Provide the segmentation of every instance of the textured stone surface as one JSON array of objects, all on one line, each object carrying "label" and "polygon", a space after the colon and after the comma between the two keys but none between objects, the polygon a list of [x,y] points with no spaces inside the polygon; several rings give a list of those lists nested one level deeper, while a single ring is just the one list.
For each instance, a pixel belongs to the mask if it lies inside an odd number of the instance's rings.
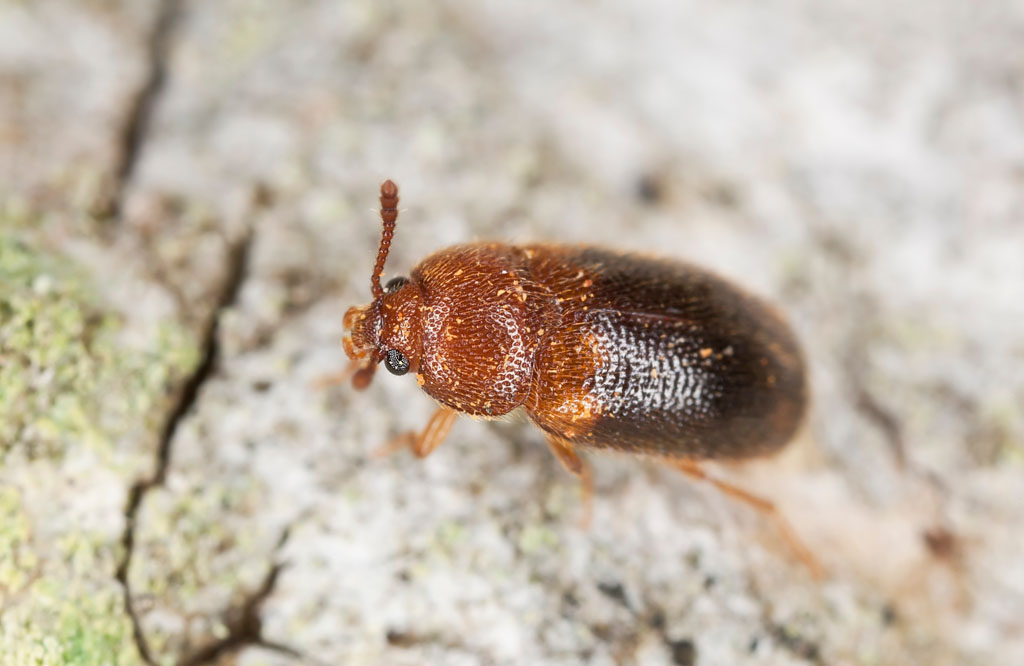
[{"label": "textured stone surface", "polygon": [[0,2],[0,419],[0,662],[7,664],[60,664],[139,663],[131,622],[124,605],[124,589],[116,577],[126,494],[134,479],[150,468],[169,386],[178,383],[195,361],[196,343],[169,307],[162,288],[145,278],[138,261],[125,251],[132,239],[101,240],[103,224],[92,216],[99,208],[108,207],[116,191],[130,104],[144,78],[144,36],[156,3],[32,3]]},{"label": "textured stone surface", "polygon": [[[46,663],[441,664],[986,664],[1024,661],[1023,545],[1024,405],[1024,8],[1018,3],[749,2],[517,3],[240,2],[0,4],[0,82],[20,100],[0,110],[3,209],[0,235],[0,653],[12,664],[37,656]],[[806,430],[780,459],[715,470],[775,500],[831,572],[826,582],[811,581],[767,521],[708,489],[641,459],[593,455],[597,488],[592,527],[581,529],[581,493],[526,422],[462,421],[429,459],[371,457],[372,450],[399,432],[423,426],[433,407],[412,381],[382,375],[367,392],[312,387],[318,377],[343,367],[340,318],[347,305],[365,302],[378,233],[376,187],[386,176],[400,182],[403,208],[387,273],[402,274],[430,251],[470,239],[586,241],[686,258],[708,265],[782,304],[807,344],[816,401]],[[68,34],[46,50],[33,34]]]}]

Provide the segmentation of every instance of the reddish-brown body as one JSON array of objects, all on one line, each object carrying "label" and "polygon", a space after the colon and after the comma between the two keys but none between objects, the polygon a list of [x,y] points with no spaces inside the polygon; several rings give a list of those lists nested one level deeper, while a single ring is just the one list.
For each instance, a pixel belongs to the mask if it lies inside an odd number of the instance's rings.
[{"label": "reddish-brown body", "polygon": [[425,391],[445,407],[476,417],[499,417],[521,407],[550,437],[564,445],[614,449],[686,458],[741,458],[771,452],[787,442],[800,422],[806,400],[804,369],[799,349],[788,327],[771,308],[720,278],[691,265],[594,248],[551,245],[514,246],[486,243],[447,248],[423,260],[410,274],[366,307],[351,309],[345,318],[352,335],[346,346],[353,358],[371,361],[399,352]]},{"label": "reddish-brown body", "polygon": [[402,438],[420,457],[429,454],[444,438],[459,413],[494,419],[521,408],[546,434],[551,450],[568,469],[588,479],[578,448],[609,448],[661,457],[693,477],[706,479],[727,493],[773,515],[790,544],[814,572],[820,572],[812,555],[803,547],[770,502],[706,474],[696,461],[703,459],[740,459],[774,452],[791,438],[802,419],[806,401],[805,372],[801,352],[788,326],[771,307],[715,275],[689,264],[589,247],[480,243],[447,248],[421,261],[407,278],[394,278],[384,287],[379,283],[397,219],[398,188],[389,180],[381,186],[382,241],[371,280],[373,303],[350,308],[345,315],[345,351],[352,360],[353,385],[365,389],[381,360],[393,374],[415,373],[419,385],[441,405],[423,432]]},{"label": "reddish-brown body", "polygon": [[790,330],[764,305],[711,274],[685,264],[626,255],[600,249],[543,245],[518,247],[496,244],[475,244],[446,249],[424,260],[412,272],[408,282],[383,298],[377,317],[367,317],[353,333],[353,340],[377,339],[380,350],[398,349],[408,361],[424,390],[443,405],[472,416],[499,417],[521,406],[545,432],[572,444],[692,458],[737,458],[769,452],[787,442],[799,422],[804,402],[803,366]]}]

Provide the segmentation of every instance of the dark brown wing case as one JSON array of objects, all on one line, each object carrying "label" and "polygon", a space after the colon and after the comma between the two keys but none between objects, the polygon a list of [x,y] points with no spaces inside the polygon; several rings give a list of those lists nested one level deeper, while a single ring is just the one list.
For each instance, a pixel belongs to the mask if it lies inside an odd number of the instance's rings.
[{"label": "dark brown wing case", "polygon": [[771,452],[788,442],[802,419],[806,400],[804,363],[791,330],[772,308],[714,275],[688,264],[598,249],[540,245],[523,248],[530,276],[550,292],[558,311],[558,324],[545,332],[536,359],[532,389],[525,405],[532,419],[546,431],[578,445],[691,458],[742,458]]}]

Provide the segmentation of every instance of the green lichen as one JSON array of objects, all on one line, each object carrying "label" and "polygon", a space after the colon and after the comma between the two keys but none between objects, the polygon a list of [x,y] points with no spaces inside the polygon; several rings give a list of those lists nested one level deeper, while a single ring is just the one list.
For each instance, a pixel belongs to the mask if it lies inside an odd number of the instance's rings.
[{"label": "green lichen", "polygon": [[[131,626],[123,607],[121,590],[111,576],[94,579],[82,574],[82,564],[95,564],[101,559],[110,564],[109,553],[97,552],[94,540],[85,535],[62,544],[53,558],[40,559],[35,552],[30,520],[15,489],[0,489],[0,640],[0,666],[44,666],[129,665],[141,663],[133,642]],[[84,549],[87,553],[85,559],[76,555]]]},{"label": "green lichen", "polygon": [[520,532],[517,544],[520,550],[526,555],[534,555],[539,553],[552,551],[559,546],[559,539],[558,535],[555,531],[544,525],[528,525]]},{"label": "green lichen", "polygon": [[166,604],[165,610],[187,614],[203,603],[202,592],[214,589],[231,590],[252,587],[264,573],[264,563],[253,564],[237,560],[235,555],[251,552],[257,548],[261,533],[258,528],[238,530],[224,524],[223,515],[245,515],[267,491],[263,486],[246,479],[234,479],[228,485],[214,482],[173,493],[160,489],[148,495],[145,519],[137,533],[137,547],[148,555],[138,560],[129,573],[132,590]]},{"label": "green lichen", "polygon": [[12,488],[0,488],[0,551],[3,555],[0,559],[0,599],[10,596],[24,589],[29,583],[30,572],[36,569],[38,562],[33,552],[24,547],[29,537],[29,525],[27,517],[20,512],[20,503],[18,495]]},{"label": "green lichen", "polygon": [[[167,389],[196,363],[195,339],[173,322],[136,324],[130,344],[126,335],[129,320],[104,301],[85,270],[31,240],[41,236],[33,225],[10,217],[10,205],[0,210],[0,666],[79,665],[130,665],[140,663],[123,599],[123,589],[114,576],[121,550],[109,530],[93,531],[72,523],[49,522],[47,507],[25,505],[18,485],[36,477],[58,485],[62,476],[87,464],[128,484],[140,462],[151,460],[156,424],[166,411]],[[97,506],[88,524],[110,524],[109,507]]]},{"label": "green lichen", "polygon": [[0,232],[0,465],[13,454],[26,459],[59,458],[72,446],[87,446],[107,452],[127,424],[137,425],[163,394],[171,372],[192,362],[188,351],[161,357],[161,352],[191,348],[181,342],[181,336],[169,331],[150,353],[127,349],[118,341],[121,319],[98,302],[88,282],[62,259],[40,251],[19,238]]}]

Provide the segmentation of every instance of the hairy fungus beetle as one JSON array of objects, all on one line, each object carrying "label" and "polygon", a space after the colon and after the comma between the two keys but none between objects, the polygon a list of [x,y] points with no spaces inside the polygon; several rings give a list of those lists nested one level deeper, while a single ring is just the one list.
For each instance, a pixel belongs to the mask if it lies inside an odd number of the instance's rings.
[{"label": "hairy fungus beetle", "polygon": [[357,390],[368,386],[380,361],[393,375],[414,374],[421,388],[441,405],[424,430],[403,439],[419,457],[428,455],[444,439],[459,413],[492,419],[521,408],[545,434],[552,451],[567,469],[590,482],[579,449],[611,449],[657,456],[691,476],[709,481],[725,492],[773,515],[799,556],[816,571],[817,565],[769,502],[705,473],[698,462],[707,459],[736,460],[774,452],[790,441],[804,414],[807,392],[803,357],[791,329],[772,307],[716,275],[690,264],[591,247],[478,243],[446,248],[424,259],[409,274],[380,284],[397,217],[398,187],[388,179],[380,187],[383,234],[371,279],[372,303],[350,308],[344,316],[344,350],[352,361],[349,372]]}]

